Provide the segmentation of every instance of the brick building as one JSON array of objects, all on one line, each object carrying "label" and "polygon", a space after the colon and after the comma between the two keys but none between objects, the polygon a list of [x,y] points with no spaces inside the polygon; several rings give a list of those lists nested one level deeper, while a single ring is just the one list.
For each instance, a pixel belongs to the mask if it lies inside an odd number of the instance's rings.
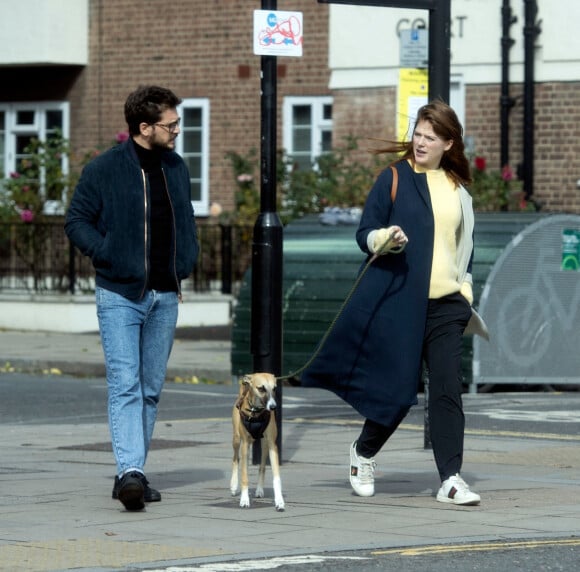
[{"label": "brick building", "polygon": [[[26,143],[33,135],[42,137],[59,127],[70,140],[76,154],[112,143],[117,133],[125,129],[122,108],[127,94],[141,83],[155,83],[171,87],[182,99],[183,130],[178,149],[188,161],[192,177],[192,197],[198,216],[205,217],[214,201],[231,210],[234,202],[235,181],[227,154],[229,150],[244,155],[260,146],[260,58],[252,52],[253,10],[261,8],[259,0],[176,0],[169,4],[155,0],[22,0],[16,4],[8,0],[0,0],[0,169],[6,177],[16,169]],[[392,138],[397,135],[398,99],[398,35],[401,29],[425,26],[426,14],[420,11],[320,4],[314,0],[278,0],[278,10],[302,11],[304,19],[304,49],[302,58],[278,57],[278,143],[304,164],[345,135]],[[580,19],[580,5],[539,0],[539,16],[544,22],[537,53],[535,159],[535,195],[546,210],[580,212],[580,120],[580,55],[577,37],[558,26],[567,19]],[[486,156],[490,165],[499,164],[500,116],[500,0],[453,0],[452,103],[459,112],[476,153]],[[513,52],[511,93],[516,103],[510,114],[510,162],[515,165],[522,159],[523,116],[522,109],[522,1],[511,0],[520,19]]]},{"label": "brick building", "polygon": [[[225,156],[229,150],[245,155],[251,148],[260,149],[260,57],[253,54],[253,10],[261,8],[259,1],[237,0],[177,0],[169,4],[160,1],[124,0],[86,0],[34,2],[26,0],[20,4],[30,6],[19,15],[27,22],[33,3],[46,18],[43,24],[54,27],[70,7],[71,26],[79,26],[88,47],[85,61],[73,62],[29,62],[16,65],[0,55],[0,111],[2,103],[45,102],[66,103],[68,119],[62,125],[68,128],[72,146],[79,152],[108,145],[113,141],[116,133],[124,130],[123,104],[127,94],[140,84],[153,83],[170,87],[184,100],[182,136],[177,139],[189,160],[197,215],[207,215],[210,202],[219,202],[226,208],[232,208],[235,183],[230,163]],[[315,105],[319,97],[328,95],[328,7],[309,0],[280,0],[277,8],[304,12],[306,42],[302,58],[278,58],[278,95],[280,103],[288,96],[301,97],[309,105]],[[14,161],[9,161],[5,173],[15,170]],[[87,14],[75,14],[83,3]],[[39,53],[46,47],[39,44]],[[45,9],[51,3],[54,10]]]},{"label": "brick building", "polygon": [[[511,0],[510,5],[514,21],[508,30],[512,43],[508,57],[509,95],[515,103],[509,113],[509,164],[515,169],[523,160],[524,140],[527,136],[524,124],[524,94],[525,64],[532,64],[534,74],[534,196],[544,211],[580,212],[580,42],[574,28],[565,24],[580,20],[580,4],[571,1],[558,3],[536,0],[534,56],[528,63],[525,58],[524,39],[532,31],[526,28],[526,8],[532,9],[535,0]],[[330,85],[333,98],[333,138],[352,130],[361,136],[391,138],[398,135],[398,123],[411,121],[412,117],[406,117],[401,94],[403,90],[400,67],[401,35],[405,30],[430,27],[428,11],[360,6],[331,5],[329,17],[329,65],[331,72]],[[486,158],[488,166],[500,171],[502,48],[502,9],[507,2],[499,0],[451,0],[451,83],[450,102],[462,120],[471,152]]]}]

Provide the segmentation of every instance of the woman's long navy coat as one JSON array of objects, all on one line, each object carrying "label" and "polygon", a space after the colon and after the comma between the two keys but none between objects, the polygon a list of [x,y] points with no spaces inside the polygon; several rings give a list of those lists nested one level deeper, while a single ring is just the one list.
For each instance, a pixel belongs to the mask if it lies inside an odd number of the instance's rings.
[{"label": "woman's long navy coat", "polygon": [[370,266],[313,362],[301,376],[302,386],[323,388],[333,391],[364,416],[384,425],[396,423],[416,402],[422,364],[421,358],[427,308],[434,239],[434,222],[426,175],[415,173],[405,160],[396,164],[399,176],[397,196],[393,204],[390,194],[393,176],[390,167],[380,174],[368,196],[356,237],[359,247],[368,254],[366,239],[371,230],[398,224],[408,236],[408,243],[403,253],[382,255]]}]

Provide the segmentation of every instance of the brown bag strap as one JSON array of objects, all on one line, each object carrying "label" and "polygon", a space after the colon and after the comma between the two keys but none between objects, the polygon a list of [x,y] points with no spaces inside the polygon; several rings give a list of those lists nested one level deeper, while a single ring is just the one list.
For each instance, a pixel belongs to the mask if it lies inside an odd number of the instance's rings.
[{"label": "brown bag strap", "polygon": [[398,181],[398,172],[396,168],[392,165],[391,164],[391,168],[393,175],[393,179],[391,187],[391,197],[392,203],[394,203],[396,198],[397,193]]}]

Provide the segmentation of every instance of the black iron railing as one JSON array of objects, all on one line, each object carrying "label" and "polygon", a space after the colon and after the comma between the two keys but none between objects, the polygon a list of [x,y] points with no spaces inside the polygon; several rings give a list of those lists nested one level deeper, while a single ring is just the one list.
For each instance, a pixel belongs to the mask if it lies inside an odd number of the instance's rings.
[{"label": "black iron railing", "polygon": [[[47,293],[77,293],[94,291],[94,272],[91,262],[72,246],[65,234],[62,221],[51,222],[13,223],[0,222],[0,292],[18,291],[38,294]],[[198,236],[200,244],[200,256],[191,277],[184,284],[184,288],[199,292],[220,292],[226,294],[235,293],[236,286],[251,263],[252,226],[237,225],[198,224]]]}]

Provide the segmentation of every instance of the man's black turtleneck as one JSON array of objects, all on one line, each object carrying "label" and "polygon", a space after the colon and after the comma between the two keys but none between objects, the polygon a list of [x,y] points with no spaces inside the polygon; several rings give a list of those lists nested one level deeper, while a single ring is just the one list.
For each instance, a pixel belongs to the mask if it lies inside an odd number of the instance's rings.
[{"label": "man's black turtleneck", "polygon": [[172,251],[172,212],[167,188],[161,165],[161,160],[164,150],[160,149],[147,149],[141,146],[133,140],[134,145],[140,164],[148,179],[150,191],[150,232],[151,240],[149,254],[150,263],[148,288],[161,291],[177,291],[176,279],[171,269]]}]

